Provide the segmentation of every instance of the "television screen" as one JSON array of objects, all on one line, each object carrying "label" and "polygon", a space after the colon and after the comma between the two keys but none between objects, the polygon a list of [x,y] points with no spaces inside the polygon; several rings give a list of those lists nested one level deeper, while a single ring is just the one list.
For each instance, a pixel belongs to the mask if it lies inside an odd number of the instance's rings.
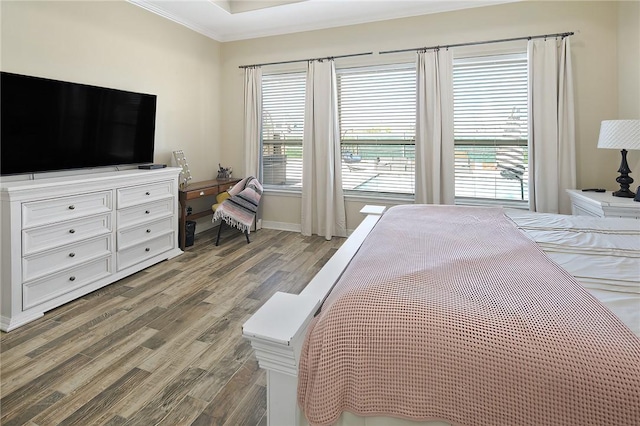
[{"label": "television screen", "polygon": [[156,106],[157,96],[2,72],[0,78],[0,174],[5,175],[94,167],[146,163],[153,162]]}]

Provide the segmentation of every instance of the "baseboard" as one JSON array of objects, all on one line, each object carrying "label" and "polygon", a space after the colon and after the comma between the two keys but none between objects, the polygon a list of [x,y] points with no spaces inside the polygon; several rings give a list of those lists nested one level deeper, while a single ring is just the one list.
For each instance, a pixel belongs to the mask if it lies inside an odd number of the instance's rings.
[{"label": "baseboard", "polygon": [[[301,232],[301,224],[293,223],[282,222],[270,221],[262,221],[262,228],[267,229],[279,230],[295,232]],[[349,236],[353,233],[354,229],[347,229],[347,236]]]},{"label": "baseboard", "polygon": [[[260,219],[260,225],[257,229],[274,229],[278,231],[302,232],[302,227],[299,223],[281,222],[277,222],[270,220],[264,220]],[[196,227],[196,235],[207,230],[217,226],[217,224],[209,223],[207,225],[200,227],[201,228]],[[353,229],[347,229],[347,236],[353,232]]]},{"label": "baseboard", "polygon": [[218,226],[220,222],[212,223],[211,220],[208,221],[197,222],[196,228],[195,235],[197,235],[202,232],[204,232]]},{"label": "baseboard", "polygon": [[[301,224],[282,222],[268,221],[264,221],[261,219],[259,219],[257,229],[269,229],[289,231],[296,232],[301,232]],[[204,224],[198,223],[196,227],[195,236],[202,232],[215,228],[219,225],[219,220],[214,223],[210,222],[206,223],[206,221]]]},{"label": "baseboard", "polygon": [[[211,229],[216,228],[220,225],[221,220],[216,220],[216,222],[212,222],[211,220],[207,221],[202,224],[199,222],[197,223],[195,235],[198,235],[199,233],[207,231]],[[252,231],[262,229],[262,221],[260,218],[257,222],[256,227],[252,227]],[[272,228],[275,229],[277,228]]]},{"label": "baseboard", "polygon": [[279,222],[262,220],[262,228],[295,232],[301,232],[301,224],[295,223]]}]

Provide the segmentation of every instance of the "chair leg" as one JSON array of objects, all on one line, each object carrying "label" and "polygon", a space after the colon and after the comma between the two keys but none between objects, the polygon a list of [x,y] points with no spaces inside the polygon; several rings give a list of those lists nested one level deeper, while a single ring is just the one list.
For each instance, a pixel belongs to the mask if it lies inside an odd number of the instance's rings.
[{"label": "chair leg", "polygon": [[225,222],[224,221],[220,221],[222,222],[220,223],[217,235],[217,240],[216,238],[215,246],[217,246],[219,245],[219,241],[222,228]]},{"label": "chair leg", "polygon": [[245,231],[246,241],[247,239],[247,244],[251,243],[250,242],[249,235],[249,231],[247,231],[249,230]]}]

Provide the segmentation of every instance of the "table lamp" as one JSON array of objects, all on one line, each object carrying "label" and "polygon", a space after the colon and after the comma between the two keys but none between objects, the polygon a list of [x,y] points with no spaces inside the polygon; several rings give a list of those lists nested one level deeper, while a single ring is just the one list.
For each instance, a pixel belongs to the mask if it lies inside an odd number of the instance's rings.
[{"label": "table lamp", "polygon": [[634,180],[629,176],[630,170],[626,159],[627,150],[640,150],[640,120],[606,120],[601,123],[599,138],[597,148],[621,149],[622,161],[618,171],[621,175],[615,179],[620,185],[620,191],[613,192],[613,196],[629,198],[633,198],[636,194],[629,190],[630,185]]}]

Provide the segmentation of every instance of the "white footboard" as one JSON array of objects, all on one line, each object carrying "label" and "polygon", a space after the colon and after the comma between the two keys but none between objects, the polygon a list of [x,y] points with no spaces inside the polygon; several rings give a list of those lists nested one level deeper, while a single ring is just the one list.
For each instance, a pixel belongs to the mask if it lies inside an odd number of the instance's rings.
[{"label": "white footboard", "polygon": [[360,212],[368,215],[353,233],[299,295],[277,292],[243,325],[243,336],[250,340],[260,366],[267,371],[267,406],[268,424],[274,426],[292,426],[297,424],[300,417],[297,401],[297,382],[298,366],[302,346],[309,323],[357,251],[386,208],[379,206],[365,206]]}]

